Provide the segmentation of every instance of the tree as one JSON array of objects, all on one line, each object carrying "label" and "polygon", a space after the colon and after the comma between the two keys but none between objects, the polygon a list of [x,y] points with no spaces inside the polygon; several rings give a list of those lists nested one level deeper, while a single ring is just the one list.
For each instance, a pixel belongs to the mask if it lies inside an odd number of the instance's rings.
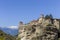
[{"label": "tree", "polygon": [[48,15],[46,15],[45,18],[47,19],[51,18],[49,19],[53,19],[53,18],[52,14]]},{"label": "tree", "polygon": [[52,14],[51,13],[50,15],[49,15],[52,20],[53,18]]},{"label": "tree", "polygon": [[48,19],[51,17],[48,15],[46,15],[45,18]]}]

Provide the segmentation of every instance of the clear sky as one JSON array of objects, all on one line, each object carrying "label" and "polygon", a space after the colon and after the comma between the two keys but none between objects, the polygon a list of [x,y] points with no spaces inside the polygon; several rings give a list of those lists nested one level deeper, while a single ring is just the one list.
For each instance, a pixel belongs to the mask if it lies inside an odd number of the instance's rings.
[{"label": "clear sky", "polygon": [[32,20],[37,19],[38,19],[38,18],[40,15],[42,13],[46,15],[46,14],[50,14],[50,13],[56,18],[60,18],[60,0],[0,0],[0,26],[17,26],[19,22],[20,21],[24,21],[22,22],[26,23]]}]

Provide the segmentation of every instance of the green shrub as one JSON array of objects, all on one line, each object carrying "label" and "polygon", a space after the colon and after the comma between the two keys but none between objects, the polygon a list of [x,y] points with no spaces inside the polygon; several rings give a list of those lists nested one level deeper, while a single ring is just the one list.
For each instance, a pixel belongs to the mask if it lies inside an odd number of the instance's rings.
[{"label": "green shrub", "polygon": [[48,24],[47,26],[52,26],[52,24]]}]

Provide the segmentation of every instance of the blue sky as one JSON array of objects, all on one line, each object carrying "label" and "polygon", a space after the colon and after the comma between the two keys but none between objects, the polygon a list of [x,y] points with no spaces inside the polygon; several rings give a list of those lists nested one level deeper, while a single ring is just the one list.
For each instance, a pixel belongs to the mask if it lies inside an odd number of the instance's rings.
[{"label": "blue sky", "polygon": [[17,26],[19,22],[20,21],[24,21],[22,22],[26,23],[32,20],[37,19],[38,19],[38,18],[42,12],[44,15],[49,14],[51,13],[54,17],[55,18],[60,18],[60,0],[0,0],[0,26],[7,26],[5,27],[12,26]]}]

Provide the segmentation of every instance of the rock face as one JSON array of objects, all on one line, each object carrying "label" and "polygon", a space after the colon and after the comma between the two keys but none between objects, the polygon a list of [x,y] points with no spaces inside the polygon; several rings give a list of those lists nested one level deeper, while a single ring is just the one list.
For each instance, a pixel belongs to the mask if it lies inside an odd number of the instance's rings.
[{"label": "rock face", "polygon": [[[49,18],[49,19],[45,19],[45,17],[44,16],[41,16],[41,18],[39,18],[38,20],[33,21],[27,24],[23,24],[21,25],[21,23],[19,24],[19,35],[18,35],[18,38],[21,38],[21,40],[58,40],[58,32],[59,32],[59,26],[58,26],[60,22],[60,21],[57,20],[55,19],[56,21],[54,21],[54,19],[53,20]],[[55,23],[52,23],[52,21],[55,22]],[[56,23],[56,25],[55,24]],[[58,23],[58,24],[57,24]]]}]

